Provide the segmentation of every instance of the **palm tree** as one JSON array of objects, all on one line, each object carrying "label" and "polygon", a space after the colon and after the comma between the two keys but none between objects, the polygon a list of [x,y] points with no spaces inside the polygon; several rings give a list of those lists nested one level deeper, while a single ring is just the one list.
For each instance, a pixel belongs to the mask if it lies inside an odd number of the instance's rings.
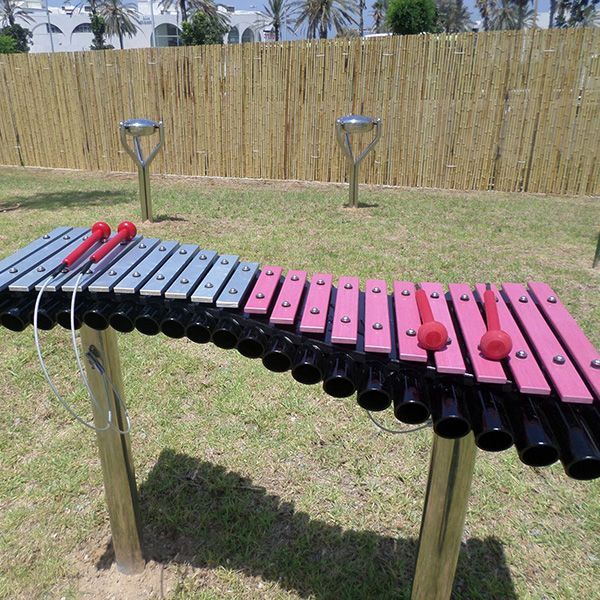
[{"label": "palm tree", "polygon": [[472,25],[469,11],[463,3],[463,0],[438,0],[438,23],[446,33],[452,33],[468,31]]},{"label": "palm tree", "polygon": [[336,32],[342,31],[349,26],[356,23],[355,15],[359,11],[355,0],[297,0],[293,5],[296,17],[295,26],[305,25],[307,30],[307,38],[312,39],[317,38],[317,33],[320,39],[326,39],[330,28],[335,28]]},{"label": "palm tree", "polygon": [[[282,24],[287,24],[287,19],[289,15],[288,6],[286,0],[268,0],[268,4],[264,6],[265,13],[269,18],[269,22],[268,24],[272,26],[275,34],[275,41],[279,41],[281,37]],[[289,31],[293,31],[292,28],[288,27]]]},{"label": "palm tree", "polygon": [[496,6],[495,0],[476,0],[476,4],[480,14],[482,18],[483,28],[486,31],[490,30],[490,23],[491,15],[494,11]]},{"label": "palm tree", "polygon": [[387,0],[376,0],[372,6],[372,16],[374,23],[373,32],[380,33],[386,30],[385,20],[387,8]]},{"label": "palm tree", "polygon": [[99,13],[106,25],[106,31],[109,36],[118,36],[121,50],[124,48],[123,39],[125,35],[133,37],[139,29],[139,14],[134,3],[123,4],[122,0],[103,0],[99,7]]},{"label": "palm tree", "polygon": [[490,16],[490,28],[496,30],[507,30],[522,29],[532,24],[534,14],[529,5],[531,0],[501,0],[495,7]]},{"label": "palm tree", "polygon": [[217,6],[213,0],[161,0],[159,4],[164,11],[168,11],[174,4],[178,7],[181,15],[182,22],[188,21],[189,17],[198,10],[204,12],[207,16],[216,18],[220,22],[224,24],[228,22],[228,18],[226,14],[219,12]]},{"label": "palm tree", "polygon": [[15,25],[17,18],[25,22],[30,23],[34,20],[32,18],[29,14],[29,11],[20,7],[20,2],[18,3],[14,0],[0,0],[0,23],[3,27],[7,25],[11,27]]}]

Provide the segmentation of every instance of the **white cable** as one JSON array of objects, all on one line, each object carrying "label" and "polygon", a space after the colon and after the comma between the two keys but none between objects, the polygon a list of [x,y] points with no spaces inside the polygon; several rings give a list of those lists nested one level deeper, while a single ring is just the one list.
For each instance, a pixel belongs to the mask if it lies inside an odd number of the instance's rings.
[{"label": "white cable", "polygon": [[[75,318],[76,294],[82,278],[85,273],[81,271],[76,280],[71,300],[70,316],[71,336],[73,351],[75,356],[81,379],[87,389],[91,399],[97,407],[98,403],[91,389],[82,364],[78,345],[76,337]],[[112,415],[110,409],[108,412],[108,424],[117,432],[124,435],[128,434],[131,430],[131,422],[127,407],[112,382],[107,376],[105,371],[101,364],[94,357],[93,363],[101,375],[105,384],[109,383],[117,401],[121,406],[125,415],[127,426],[126,430],[121,430],[118,425],[115,425],[112,420]],[[92,355],[88,354],[88,360],[92,360]]]},{"label": "white cable", "polygon": [[405,434],[410,433],[429,427],[432,421],[429,420],[423,424],[413,428],[401,430],[393,430],[386,427],[374,419],[371,411],[367,410],[366,411],[371,421],[380,429],[385,432],[392,434]]},{"label": "white cable", "polygon": [[65,401],[54,384],[50,376],[43,357],[39,338],[38,321],[39,306],[41,301],[42,296],[47,286],[55,276],[51,275],[43,284],[37,297],[34,309],[33,320],[34,340],[39,361],[45,378],[55,396],[60,403],[75,419],[86,427],[94,431],[99,432],[108,430],[111,426],[111,414],[109,410],[106,426],[100,428],[93,424],[93,421],[86,421],[78,415],[69,403]]}]

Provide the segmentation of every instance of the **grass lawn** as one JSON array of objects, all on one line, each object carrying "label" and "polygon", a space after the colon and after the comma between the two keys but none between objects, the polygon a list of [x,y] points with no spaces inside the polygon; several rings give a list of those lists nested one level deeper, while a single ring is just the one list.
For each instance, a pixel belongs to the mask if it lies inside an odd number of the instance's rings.
[{"label": "grass lawn", "polygon": [[[431,433],[428,429],[408,436],[391,436],[376,430],[352,399],[334,400],[315,387],[300,386],[287,374],[274,374],[234,351],[134,333],[120,337],[126,395],[133,421],[132,443],[140,494],[149,567],[142,577],[124,578],[111,563],[110,537],[93,434],[72,422],[51,396],[39,371],[30,329],[18,335],[0,329],[0,598],[36,598],[357,599],[408,598],[428,467]],[[347,189],[335,186],[156,179],[152,182],[156,224],[141,226],[142,234],[197,243],[250,260],[336,274],[451,282],[545,280],[554,287],[593,342],[600,346],[600,269],[591,269],[600,221],[599,199],[523,195],[370,189],[361,192],[362,209],[344,209]],[[512,450],[496,455],[479,452],[455,588],[455,599],[599,599],[600,595],[600,483],[568,480],[559,464],[539,470],[524,467]],[[0,255],[4,255],[60,224],[85,225],[102,218],[113,224],[140,215],[135,178],[0,168]],[[84,407],[66,331],[58,328],[42,336],[49,365],[61,389]],[[393,426],[391,413],[381,417]]]}]

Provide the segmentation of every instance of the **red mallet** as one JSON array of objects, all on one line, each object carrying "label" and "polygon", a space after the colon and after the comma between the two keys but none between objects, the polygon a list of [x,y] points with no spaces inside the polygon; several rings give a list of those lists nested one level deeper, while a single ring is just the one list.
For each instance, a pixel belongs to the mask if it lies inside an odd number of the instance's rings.
[{"label": "red mallet", "polygon": [[500,361],[508,356],[512,348],[512,342],[511,338],[505,331],[501,330],[496,302],[496,297],[491,288],[490,284],[486,284],[486,290],[484,293],[484,305],[486,317],[487,329],[486,333],[482,336],[479,347],[484,357],[490,360]]},{"label": "red mallet", "polygon": [[90,261],[94,263],[98,262],[120,243],[124,242],[128,242],[135,237],[137,230],[136,226],[132,223],[128,221],[124,221],[118,225],[118,233],[104,244],[90,257]]},{"label": "red mallet", "polygon": [[425,291],[417,285],[416,296],[417,305],[422,324],[420,326],[417,333],[417,338],[420,346],[426,350],[437,351],[442,349],[447,345],[448,335],[446,327],[441,323],[434,319],[427,295]]},{"label": "red mallet", "polygon": [[92,225],[90,235],[76,248],[66,257],[63,259],[62,264],[67,267],[71,266],[92,247],[95,243],[106,240],[110,236],[111,230],[110,226],[104,222],[97,222]]}]

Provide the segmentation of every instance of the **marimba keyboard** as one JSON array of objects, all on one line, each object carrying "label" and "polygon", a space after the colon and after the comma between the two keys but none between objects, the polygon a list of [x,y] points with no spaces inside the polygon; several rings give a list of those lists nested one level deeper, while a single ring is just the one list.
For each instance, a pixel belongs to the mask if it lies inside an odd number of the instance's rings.
[{"label": "marimba keyboard", "polygon": [[[70,298],[77,285],[76,327],[83,322],[95,329],[113,328],[124,333],[136,329],[149,336],[159,333],[236,349],[246,357],[260,358],[267,369],[280,372],[290,370],[297,381],[311,385],[323,381],[324,391],[337,398],[358,392],[358,404],[369,410],[382,410],[393,404],[396,417],[406,423],[424,423],[431,415],[435,432],[444,437],[461,437],[473,429],[478,447],[487,450],[501,450],[515,444],[523,462],[538,467],[561,459],[569,476],[585,480],[600,476],[600,356],[552,289],[545,283],[487,285],[449,284],[447,292],[440,283],[400,281],[367,279],[362,290],[358,277],[340,276],[335,286],[332,274],[293,270],[241,260],[238,255],[224,254],[195,245],[142,237],[131,226],[108,238],[104,229],[60,227],[0,261],[0,321],[6,328],[19,332],[32,322],[35,297],[44,288],[38,319],[40,329],[51,329],[56,323],[70,328]],[[442,342],[436,351],[424,347],[426,322],[435,324],[427,332]],[[496,341],[510,351],[503,360],[489,359]]]}]

